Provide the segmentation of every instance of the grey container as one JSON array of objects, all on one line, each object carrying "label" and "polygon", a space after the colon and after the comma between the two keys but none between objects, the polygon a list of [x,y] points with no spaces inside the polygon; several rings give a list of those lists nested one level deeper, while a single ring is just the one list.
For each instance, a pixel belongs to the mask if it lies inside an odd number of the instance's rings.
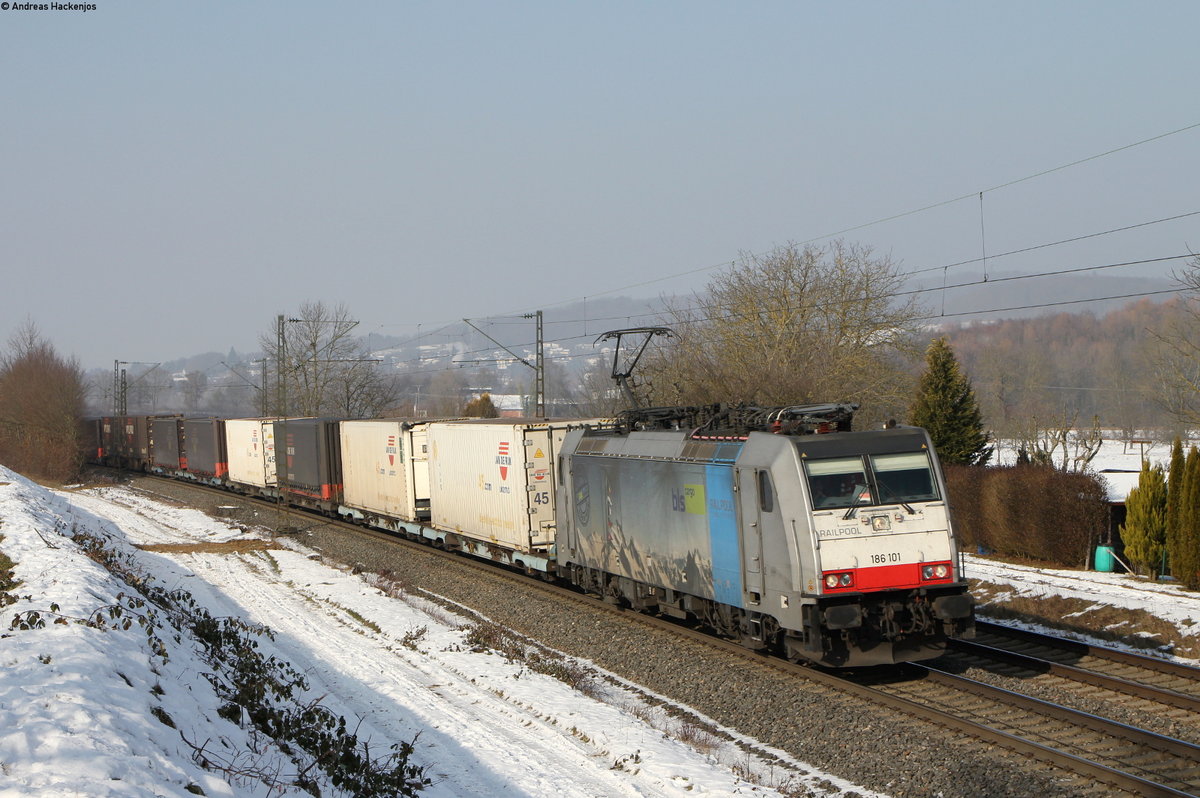
[{"label": "grey container", "polygon": [[339,439],[339,421],[332,419],[307,418],[303,419],[282,419],[274,422],[274,438],[279,451],[277,466],[278,488],[289,496],[307,498],[327,508],[340,503],[342,491],[341,458]]},{"label": "grey container", "polygon": [[169,471],[178,471],[187,464],[183,456],[183,419],[178,417],[149,418],[148,426],[150,461],[152,468]]},{"label": "grey container", "polygon": [[225,445],[224,420],[217,418],[200,418],[183,420],[186,469],[189,474],[200,479],[222,479],[228,472],[228,458]]}]

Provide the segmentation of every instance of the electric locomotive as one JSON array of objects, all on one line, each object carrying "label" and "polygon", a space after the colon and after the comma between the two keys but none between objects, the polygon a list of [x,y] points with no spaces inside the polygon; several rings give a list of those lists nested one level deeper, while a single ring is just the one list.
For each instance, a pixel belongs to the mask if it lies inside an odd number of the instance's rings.
[{"label": "electric locomotive", "polygon": [[943,652],[947,636],[973,633],[973,602],[964,579],[947,504],[945,483],[927,432],[912,427],[850,432],[853,404],[710,413],[708,421],[692,431],[663,427],[685,427],[698,409],[632,411],[619,434],[586,428],[568,433],[561,450],[557,560],[560,573],[590,591],[646,611],[699,620],[748,646],[774,649],[790,658],[831,666],[862,666],[932,658]]}]

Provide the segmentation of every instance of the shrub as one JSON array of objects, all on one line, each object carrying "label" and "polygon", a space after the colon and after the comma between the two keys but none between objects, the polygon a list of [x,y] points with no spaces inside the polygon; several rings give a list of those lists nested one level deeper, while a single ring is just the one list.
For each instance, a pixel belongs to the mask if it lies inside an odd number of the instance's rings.
[{"label": "shrub", "polygon": [[1036,560],[1074,567],[1086,564],[1093,547],[1107,527],[1108,511],[1104,487],[1094,475],[1063,472],[1047,466],[1024,464],[1008,467],[986,468],[948,465],[945,470],[953,518],[960,543],[964,548],[979,549],[1004,556]]}]

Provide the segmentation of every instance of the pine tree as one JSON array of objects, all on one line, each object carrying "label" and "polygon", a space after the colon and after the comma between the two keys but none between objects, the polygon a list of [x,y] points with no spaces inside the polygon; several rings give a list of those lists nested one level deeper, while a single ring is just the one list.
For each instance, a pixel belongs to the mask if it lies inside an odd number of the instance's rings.
[{"label": "pine tree", "polygon": [[1178,556],[1178,547],[1182,505],[1186,476],[1185,459],[1181,439],[1177,436],[1174,441],[1168,471],[1168,485],[1166,519],[1166,545],[1170,571],[1174,574],[1174,564]]},{"label": "pine tree", "polygon": [[1165,475],[1161,466],[1151,467],[1148,461],[1143,460],[1138,485],[1130,492],[1126,501],[1127,514],[1125,522],[1121,528],[1121,537],[1124,543],[1126,555],[1133,564],[1149,571],[1154,579],[1162,572],[1166,541],[1167,485]]},{"label": "pine tree", "polygon": [[917,397],[909,413],[910,424],[926,428],[929,433],[935,448],[943,463],[974,465],[986,463],[993,450],[983,426],[981,411],[969,380],[963,373],[946,338],[933,339],[926,353],[926,369],[919,380]]}]

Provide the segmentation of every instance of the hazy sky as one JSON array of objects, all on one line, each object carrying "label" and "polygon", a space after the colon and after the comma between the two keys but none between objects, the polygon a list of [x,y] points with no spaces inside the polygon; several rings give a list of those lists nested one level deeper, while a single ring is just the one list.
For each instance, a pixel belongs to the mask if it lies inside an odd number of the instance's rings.
[{"label": "hazy sky", "polygon": [[[8,337],[28,315],[57,347],[90,367],[255,347],[257,334],[308,299],[347,304],[363,331],[408,334],[452,320],[534,310],[578,297],[690,292],[739,253],[809,239],[979,191],[1200,122],[1200,4],[1193,2],[964,3],[692,2],[138,2],[95,0],[95,11],[0,10],[0,335]],[[983,195],[984,235],[991,254],[1200,210],[1199,127]],[[971,198],[843,235],[890,253],[908,270],[933,268],[981,256],[980,201]],[[990,262],[989,270],[1042,271],[1180,254],[1200,247],[1200,215]],[[1178,261],[1113,274],[1169,275]]]}]

